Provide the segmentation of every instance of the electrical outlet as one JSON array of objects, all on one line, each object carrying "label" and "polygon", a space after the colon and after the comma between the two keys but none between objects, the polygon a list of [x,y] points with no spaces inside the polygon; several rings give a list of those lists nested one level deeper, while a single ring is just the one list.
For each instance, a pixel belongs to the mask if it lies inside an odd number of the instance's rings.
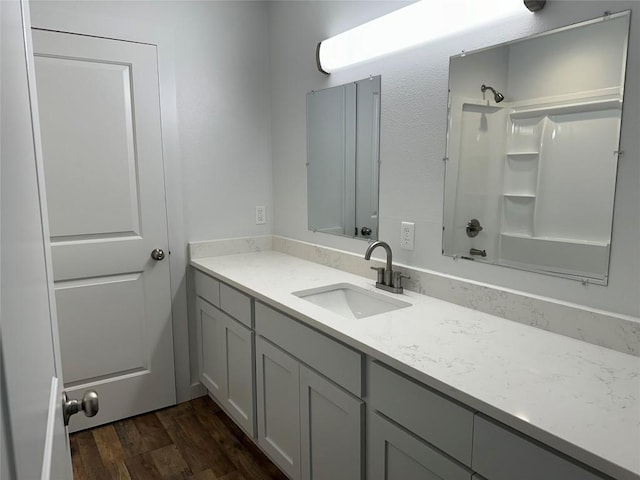
[{"label": "electrical outlet", "polygon": [[257,225],[266,223],[266,210],[265,206],[256,206],[255,213],[255,222]]},{"label": "electrical outlet", "polygon": [[404,250],[409,250],[414,251],[415,224],[411,222],[405,222],[403,221],[401,225],[401,248]]}]

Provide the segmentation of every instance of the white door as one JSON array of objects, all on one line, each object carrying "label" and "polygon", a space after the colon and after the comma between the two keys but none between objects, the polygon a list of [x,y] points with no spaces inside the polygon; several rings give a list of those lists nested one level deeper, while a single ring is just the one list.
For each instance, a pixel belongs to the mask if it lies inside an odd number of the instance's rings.
[{"label": "white door", "polygon": [[175,404],[175,391],[169,274],[169,264],[166,258],[151,259],[156,248],[168,255],[168,248],[156,47],[152,45],[34,29],[33,36],[55,286],[65,387],[71,396],[79,397],[86,388],[96,389],[100,397],[101,409],[95,418],[75,416],[70,423],[71,432]]},{"label": "white door", "polygon": [[47,238],[46,206],[39,200],[43,185],[42,165],[38,140],[38,117],[33,96],[33,58],[31,52],[28,5],[13,1],[0,1],[1,33],[1,88],[0,143],[1,147],[0,190],[1,245],[0,252],[1,281],[0,380],[0,418],[2,451],[0,455],[0,474],[6,479],[43,479],[68,480],[72,478],[68,438],[63,424],[61,396],[62,384],[55,305],[52,292],[50,253]]}]

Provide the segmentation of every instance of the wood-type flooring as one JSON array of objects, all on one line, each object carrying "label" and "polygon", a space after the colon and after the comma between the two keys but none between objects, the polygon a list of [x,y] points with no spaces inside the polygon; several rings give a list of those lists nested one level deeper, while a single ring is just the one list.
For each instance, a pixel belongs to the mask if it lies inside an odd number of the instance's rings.
[{"label": "wood-type flooring", "polygon": [[132,480],[182,479],[203,480],[286,480],[285,476],[274,465],[210,398],[203,397],[175,406],[70,435],[74,480],[109,480],[113,479]]}]

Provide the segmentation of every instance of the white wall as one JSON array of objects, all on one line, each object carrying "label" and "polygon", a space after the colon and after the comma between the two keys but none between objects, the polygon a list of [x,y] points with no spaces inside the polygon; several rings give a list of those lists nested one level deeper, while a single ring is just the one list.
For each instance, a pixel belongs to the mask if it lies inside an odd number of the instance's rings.
[{"label": "white wall", "polygon": [[[308,231],[306,227],[306,192],[304,98],[307,91],[348,82],[371,75],[382,74],[382,104],[380,202],[380,238],[389,242],[393,249],[395,261],[477,281],[624,314],[640,315],[638,296],[640,289],[640,160],[640,51],[640,5],[636,2],[561,0],[550,0],[543,11],[535,15],[527,14],[512,20],[456,35],[325,76],[316,70],[314,55],[316,43],[399,5],[393,2],[274,2],[269,9],[271,43],[272,125],[275,224],[273,233],[363,254],[366,246],[363,242]],[[443,196],[448,66],[450,56],[599,16],[606,10],[618,11],[633,9],[621,145],[626,154],[620,159],[613,230],[609,286],[603,287],[496,266],[455,260],[441,255],[442,200]],[[401,220],[416,221],[415,252],[401,251],[399,244]]]}]

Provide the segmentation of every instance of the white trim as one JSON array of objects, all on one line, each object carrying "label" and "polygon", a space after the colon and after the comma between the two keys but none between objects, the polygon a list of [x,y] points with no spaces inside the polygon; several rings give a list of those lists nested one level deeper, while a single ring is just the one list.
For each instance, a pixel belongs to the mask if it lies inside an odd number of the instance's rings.
[{"label": "white trim", "polygon": [[196,382],[191,385],[190,389],[191,393],[191,399],[193,399],[208,395],[208,391],[200,382]]},{"label": "white trim", "polygon": [[45,267],[47,278],[47,286],[49,301],[49,313],[51,320],[51,331],[56,375],[62,379],[62,368],[60,338],[58,326],[56,301],[53,283],[53,271],[49,229],[49,219],[46,198],[43,152],[42,147],[38,104],[37,99],[36,76],[30,22],[30,12],[27,0],[21,0],[22,13],[28,85],[35,160],[41,222],[42,230]]},{"label": "white trim", "polygon": [[41,480],[49,480],[51,475],[55,432],[55,419],[57,410],[60,406],[60,399],[58,399],[58,383],[59,381],[57,377],[52,377],[47,422],[45,436],[45,440],[41,476]]}]

